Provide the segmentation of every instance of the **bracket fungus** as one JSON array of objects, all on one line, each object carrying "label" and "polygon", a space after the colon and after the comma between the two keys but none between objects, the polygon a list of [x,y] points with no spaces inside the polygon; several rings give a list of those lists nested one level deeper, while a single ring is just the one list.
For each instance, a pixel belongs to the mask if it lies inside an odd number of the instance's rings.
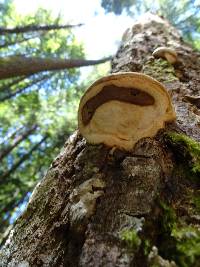
[{"label": "bracket fungus", "polygon": [[170,64],[174,64],[178,61],[178,57],[176,52],[173,48],[163,47],[158,47],[157,50],[156,48],[152,54],[155,58],[163,58],[167,60]]},{"label": "bracket fungus", "polygon": [[126,73],[118,73],[109,75],[98,80],[91,85],[85,93],[80,101],[78,115],[78,125],[81,133],[89,143],[96,144],[103,143],[108,146],[113,147],[115,146],[122,149],[131,150],[136,142],[143,137],[152,137],[157,133],[159,129],[163,128],[166,122],[175,120],[175,113],[168,93],[162,84],[149,76],[141,73],[128,72]]}]

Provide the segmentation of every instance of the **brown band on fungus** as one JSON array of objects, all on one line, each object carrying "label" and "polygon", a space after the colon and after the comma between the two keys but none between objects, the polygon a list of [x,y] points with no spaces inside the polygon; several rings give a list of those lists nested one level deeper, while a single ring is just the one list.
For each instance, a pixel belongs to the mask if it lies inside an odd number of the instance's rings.
[{"label": "brown band on fungus", "polygon": [[129,103],[142,106],[146,106],[153,105],[155,101],[155,99],[149,94],[141,90],[135,88],[131,88],[119,87],[112,84],[111,85],[105,86],[103,88],[99,93],[90,99],[86,102],[82,109],[82,121],[84,125],[88,124],[92,118],[97,108],[103,104],[109,101],[116,100],[123,102]]}]

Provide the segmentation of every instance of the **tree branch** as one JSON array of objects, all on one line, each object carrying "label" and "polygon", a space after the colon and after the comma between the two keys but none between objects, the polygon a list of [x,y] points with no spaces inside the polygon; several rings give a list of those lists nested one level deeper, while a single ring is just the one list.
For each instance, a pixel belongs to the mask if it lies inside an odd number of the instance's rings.
[{"label": "tree branch", "polygon": [[35,150],[48,138],[48,135],[45,135],[41,140],[41,141],[37,143],[31,148],[29,152],[23,155],[22,158],[15,163],[10,170],[6,171],[0,178],[0,182],[2,183],[6,182],[9,177],[23,162],[30,157]]},{"label": "tree branch", "polygon": [[22,43],[41,36],[40,35],[39,33],[37,36],[23,37],[23,39],[17,40],[17,37],[14,41],[10,41],[9,43],[9,41],[4,43],[0,45],[0,49],[6,48],[13,45]]},{"label": "tree branch", "polygon": [[36,125],[34,125],[30,128],[29,128],[24,132],[15,138],[14,143],[6,147],[0,151],[0,162],[1,162],[3,158],[7,156],[16,146],[24,140],[36,130],[38,126]]},{"label": "tree branch", "polygon": [[21,56],[12,56],[4,58],[0,58],[0,79],[4,79],[14,77],[25,75],[29,75],[44,71],[57,70],[67,69],[87,66],[100,64],[105,62],[111,60],[111,57],[109,57],[97,60],[74,59],[49,58],[29,57]]},{"label": "tree branch", "polygon": [[6,28],[0,27],[0,35],[9,34],[14,34],[30,32],[41,31],[59,30],[60,29],[68,29],[81,26],[84,24],[79,23],[81,24],[73,25],[69,25],[71,24],[65,25],[29,25],[20,27],[10,28]]},{"label": "tree branch", "polygon": [[16,95],[21,93],[23,92],[30,87],[38,83],[42,83],[41,82],[46,80],[51,77],[53,76],[51,75],[46,75],[41,77],[40,77],[37,79],[35,79],[28,83],[24,86],[20,88],[19,89],[8,93],[7,95],[0,97],[0,102],[2,102],[16,96]]},{"label": "tree branch", "polygon": [[17,134],[19,132],[23,129],[23,126],[18,127],[15,131],[14,131],[10,133],[7,134],[0,143],[0,145],[4,144],[4,142],[6,142],[10,139],[14,138]]}]

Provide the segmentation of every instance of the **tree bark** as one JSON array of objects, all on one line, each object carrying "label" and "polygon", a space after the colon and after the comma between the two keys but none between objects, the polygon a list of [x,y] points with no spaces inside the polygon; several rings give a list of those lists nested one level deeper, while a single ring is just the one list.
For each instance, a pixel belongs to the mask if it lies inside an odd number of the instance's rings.
[{"label": "tree bark", "polygon": [[0,79],[3,79],[25,75],[27,76],[33,74],[43,71],[61,70],[66,69],[88,66],[93,65],[100,64],[110,60],[111,58],[109,57],[97,60],[74,59],[70,59],[48,58],[28,57],[20,56],[12,56],[4,58],[0,58]]},{"label": "tree bark", "polygon": [[[191,266],[198,267],[200,260],[199,243],[200,237],[199,232],[200,220],[198,212],[198,204],[200,188],[198,179],[199,142],[200,138],[199,111],[192,104],[182,101],[185,94],[198,94],[200,85],[200,54],[183,42],[178,32],[166,21],[156,16],[146,16],[143,20],[136,23],[126,31],[117,54],[112,63],[112,72],[127,71],[143,72],[155,78],[164,84],[171,95],[177,114],[176,122],[169,124],[153,138],[142,138],[129,153],[117,149],[113,152],[110,148],[103,145],[89,145],[77,131],[69,138],[60,154],[53,162],[46,175],[35,189],[24,213],[17,221],[0,255],[1,267],[22,266],[79,266],[83,267],[106,266],[134,266],[139,267],[152,266]],[[179,62],[173,66],[163,59],[154,59],[151,55],[154,49],[160,46],[172,46],[177,51]],[[191,147],[196,148],[191,153]],[[169,132],[174,134],[173,139]]]},{"label": "tree bark", "polygon": [[29,136],[36,130],[38,126],[37,125],[33,125],[33,126],[29,128],[14,139],[14,142],[10,145],[4,148],[0,151],[0,162],[1,162],[3,158],[7,156],[15,147],[23,141]]},{"label": "tree bark", "polygon": [[68,24],[68,25],[34,25],[28,25],[20,27],[10,28],[6,28],[0,27],[0,35],[11,34],[15,34],[31,32],[42,31],[58,30],[63,29],[68,29],[76,27],[79,27],[83,25],[83,24],[79,23],[81,24],[72,25]]}]

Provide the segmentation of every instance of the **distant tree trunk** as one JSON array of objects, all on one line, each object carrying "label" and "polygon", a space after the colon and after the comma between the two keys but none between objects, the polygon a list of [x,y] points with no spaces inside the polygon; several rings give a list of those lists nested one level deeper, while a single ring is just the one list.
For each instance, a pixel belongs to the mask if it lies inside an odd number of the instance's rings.
[{"label": "distant tree trunk", "polygon": [[1,162],[3,158],[7,156],[15,147],[23,141],[36,130],[38,126],[37,125],[33,125],[33,126],[27,129],[22,133],[14,139],[13,143],[8,146],[7,146],[0,151],[0,162]]},{"label": "distant tree trunk", "polygon": [[25,77],[23,76],[13,79],[10,83],[7,83],[7,84],[0,87],[0,94],[3,90],[4,91],[13,86],[17,84],[25,79],[26,79],[26,75]]},{"label": "distant tree trunk", "polygon": [[83,25],[84,24],[69,25],[71,24],[63,25],[55,25],[57,24],[49,25],[36,25],[30,24],[32,25],[21,26],[23,27],[8,28],[4,28],[0,27],[0,35],[11,34],[15,34],[31,32],[42,31],[58,30],[63,29],[68,29],[76,27],[79,27]]},{"label": "distant tree trunk", "polygon": [[0,102],[2,102],[6,100],[10,99],[23,92],[27,89],[34,85],[39,84],[37,83],[45,82],[45,81],[53,76],[52,74],[48,74],[46,75],[42,75],[41,77],[41,74],[38,78],[32,79],[34,80],[27,82],[29,83],[25,83],[25,85],[14,91],[10,90],[9,86],[8,88],[7,86],[7,91],[9,91],[5,93],[4,91],[3,96],[1,96],[1,91],[0,94]]},{"label": "distant tree trunk", "polygon": [[45,135],[42,139],[31,148],[30,151],[29,151],[25,154],[15,163],[13,165],[11,168],[0,176],[0,184],[5,183],[7,182],[11,174],[25,162],[25,160],[26,160],[31,156],[33,152],[37,150],[40,146],[48,137],[48,135]]},{"label": "distant tree trunk", "polygon": [[38,35],[26,37],[22,37],[21,39],[16,39],[13,41],[4,42],[4,43],[0,45],[0,49],[2,49],[12,45],[19,44],[27,41],[38,37],[38,38],[42,38],[42,37],[39,33]]},{"label": "distant tree trunk", "polygon": [[[198,212],[200,200],[199,166],[200,150],[198,141],[200,141],[199,110],[183,100],[185,94],[195,95],[200,91],[200,54],[183,42],[178,32],[166,21],[156,16],[146,16],[143,20],[136,23],[126,31],[117,54],[112,63],[112,72],[127,71],[143,72],[161,81],[166,87],[171,95],[177,114],[177,121],[167,126],[165,130],[161,130],[155,138],[144,138],[137,143],[132,152],[128,153],[116,149],[112,155],[109,148],[103,145],[90,145],[76,132],[69,138],[59,156],[55,159],[46,175],[35,189],[25,212],[17,221],[0,255],[0,267],[23,266],[73,266],[89,267],[104,266],[134,266],[138,267],[153,266],[199,266],[200,258],[199,246],[200,242],[200,220]],[[171,46],[178,52],[179,63],[173,66],[163,59],[154,59],[151,55],[154,49],[159,46]]]},{"label": "distant tree trunk", "polygon": [[9,78],[25,75],[26,76],[34,74],[40,72],[45,71],[60,70],[87,66],[100,64],[110,60],[111,58],[109,57],[97,60],[74,59],[49,58],[27,57],[23,56],[9,56],[11,57],[0,58],[0,79],[4,79]]},{"label": "distant tree trunk", "polygon": [[14,139],[16,135],[20,133],[20,132],[23,128],[25,126],[21,126],[19,127],[13,131],[8,133],[3,139],[0,144],[1,144],[3,148],[3,145],[5,142],[9,142],[9,138],[11,141],[13,137]]}]

